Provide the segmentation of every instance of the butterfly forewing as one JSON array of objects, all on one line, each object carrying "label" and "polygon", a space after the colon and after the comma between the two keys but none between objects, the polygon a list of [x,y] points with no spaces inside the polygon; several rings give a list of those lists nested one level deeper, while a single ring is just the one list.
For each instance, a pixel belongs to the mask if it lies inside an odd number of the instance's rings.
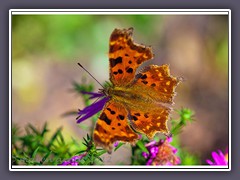
[{"label": "butterfly forewing", "polygon": [[153,55],[150,47],[145,47],[145,46],[134,43],[132,37],[132,33],[133,29],[129,28],[128,30],[124,29],[124,30],[115,29],[112,33],[110,39],[109,53],[110,69],[110,79],[112,83],[116,86],[126,86],[132,82],[134,78],[136,70],[143,62],[149,60],[153,58]]}]

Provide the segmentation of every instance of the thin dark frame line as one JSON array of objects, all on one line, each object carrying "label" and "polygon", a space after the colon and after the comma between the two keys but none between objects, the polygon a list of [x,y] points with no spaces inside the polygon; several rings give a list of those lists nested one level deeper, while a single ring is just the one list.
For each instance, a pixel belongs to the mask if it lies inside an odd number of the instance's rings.
[{"label": "thin dark frame line", "polygon": [[[15,15],[19,15],[17,14],[13,14],[13,12],[23,12],[21,13],[28,12],[177,12],[175,11],[11,11],[11,18],[8,20],[11,20],[11,31],[10,35],[11,41],[11,50],[10,48],[11,54],[11,93],[11,101],[12,101],[12,43],[12,16]],[[228,98],[230,93],[229,90],[230,75],[229,77],[230,72],[229,71],[231,67],[229,65],[230,57],[229,57],[231,53],[229,47],[230,43],[229,42],[230,38],[230,34],[232,30],[232,28],[230,32],[229,30],[230,26],[230,18],[229,11],[178,11],[181,12],[226,12],[228,13],[223,15],[228,15]],[[152,169],[157,170],[157,168],[141,168],[143,167],[135,168],[124,168],[108,167],[98,168],[94,167],[90,168],[56,168],[58,167],[50,168],[39,167],[33,168],[28,168],[26,165],[26,168],[14,168],[11,160],[11,169],[83,169],[81,170],[88,169],[133,169]],[[216,170],[221,169],[229,169],[229,160],[228,162],[228,166],[225,168],[196,168],[192,167],[186,168],[158,168],[161,169],[172,169],[176,170],[187,169],[201,170],[202,169],[212,169]],[[11,127],[9,128],[12,136],[12,105],[13,107],[12,102],[11,102]],[[230,119],[228,119],[228,139],[230,139],[229,126]],[[12,160],[12,146],[11,148],[12,142],[12,137],[11,140],[11,146],[10,144],[11,150],[11,157],[8,158]],[[230,101],[228,101],[228,107],[230,107]],[[229,140],[228,141],[228,148],[230,144]],[[228,109],[228,118],[230,111]],[[214,15],[218,15],[216,14],[211,14]],[[135,14],[130,14],[133,15]],[[153,14],[148,14],[151,15]],[[232,131],[231,134],[232,136]],[[231,150],[232,152],[232,147]]]}]

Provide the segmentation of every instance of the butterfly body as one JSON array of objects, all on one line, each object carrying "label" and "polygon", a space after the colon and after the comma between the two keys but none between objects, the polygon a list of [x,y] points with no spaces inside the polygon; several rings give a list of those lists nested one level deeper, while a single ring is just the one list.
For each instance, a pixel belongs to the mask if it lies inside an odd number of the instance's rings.
[{"label": "butterfly body", "polygon": [[155,101],[155,100],[148,96],[144,93],[137,93],[136,89],[132,88],[132,89],[121,87],[115,87],[112,89],[110,89],[109,94],[112,100],[117,101],[117,102],[125,104],[127,106],[132,106],[137,105],[138,107],[142,105],[145,106],[146,106],[146,103],[153,104],[157,103]]},{"label": "butterfly body", "polygon": [[151,138],[158,132],[168,133],[167,122],[175,94],[175,88],[181,79],[173,77],[170,74],[168,65],[156,66],[158,65],[151,65],[144,68],[137,74],[135,74],[138,67],[144,62],[153,58],[152,49],[148,47],[134,43],[132,37],[132,28],[121,30],[117,29],[114,30],[110,38],[109,60],[110,62],[110,80],[112,85],[100,91],[110,99],[106,103],[100,116],[96,124],[93,135],[95,144],[107,149],[110,154],[112,148],[112,144],[116,141],[128,142],[134,144],[138,139],[138,133],[142,133]]}]

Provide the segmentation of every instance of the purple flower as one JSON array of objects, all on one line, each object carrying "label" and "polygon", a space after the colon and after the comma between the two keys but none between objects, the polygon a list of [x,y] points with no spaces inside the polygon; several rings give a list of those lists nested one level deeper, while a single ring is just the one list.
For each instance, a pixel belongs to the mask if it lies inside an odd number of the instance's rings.
[{"label": "purple flower", "polygon": [[85,107],[83,110],[79,110],[78,114],[79,116],[77,118],[77,123],[80,123],[85,120],[97,113],[101,110],[102,110],[105,104],[109,99],[109,97],[105,97],[104,98],[104,94],[100,93],[86,92],[81,92],[82,94],[86,94],[91,95],[89,99],[91,99],[103,97],[102,99],[94,103],[89,106]]},{"label": "purple flower", "polygon": [[78,165],[78,161],[80,161],[85,155],[86,157],[86,153],[80,155],[74,156],[70,159],[65,161],[61,164],[58,165],[68,166],[66,165],[77,166]]},{"label": "purple flower", "polygon": [[148,160],[146,164],[146,165],[150,166],[148,165],[152,165],[153,159],[152,158],[148,159]]},{"label": "purple flower", "polygon": [[225,156],[221,150],[218,150],[218,154],[217,152],[212,152],[212,155],[213,161],[212,161],[208,159],[205,161],[210,165],[228,165],[228,149],[225,154]]},{"label": "purple flower", "polygon": [[117,147],[119,145],[119,141],[117,141],[114,143],[114,147]]},{"label": "purple flower", "polygon": [[143,152],[142,155],[146,160],[149,156],[149,153]]},{"label": "purple flower", "polygon": [[88,98],[90,99],[99,98],[97,97],[102,97],[105,95],[101,93],[89,92],[81,91],[82,94],[85,94],[92,95]]},{"label": "purple flower", "polygon": [[149,153],[143,152],[142,155],[147,161],[146,165],[177,165],[181,163],[180,160],[180,159],[177,155],[176,157],[177,149],[171,145],[170,144],[171,140],[172,142],[172,138],[166,138],[166,140],[161,140],[157,143],[156,141],[152,141],[144,146],[148,147],[147,148]]}]

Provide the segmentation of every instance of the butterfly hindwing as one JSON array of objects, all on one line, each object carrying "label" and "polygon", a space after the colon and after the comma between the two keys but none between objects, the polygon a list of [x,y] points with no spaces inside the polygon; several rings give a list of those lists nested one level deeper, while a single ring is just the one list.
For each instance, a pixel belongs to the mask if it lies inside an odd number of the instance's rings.
[{"label": "butterfly hindwing", "polygon": [[150,111],[141,111],[140,109],[136,110],[131,110],[129,116],[130,122],[132,127],[138,132],[143,133],[148,137],[151,139],[157,132],[162,132],[160,133],[168,134],[169,132],[167,126],[168,114],[169,116],[170,109],[166,107],[160,106],[156,106]]},{"label": "butterfly hindwing", "polygon": [[133,28],[126,29],[121,30],[119,29],[115,29],[112,33],[110,39],[109,57],[110,65],[110,79],[113,84],[117,86],[125,86],[131,83],[134,79],[135,73],[137,68],[145,61],[152,59],[153,57],[152,51],[150,47],[148,47],[134,43],[132,38],[132,34]]},{"label": "butterfly hindwing", "polygon": [[94,141],[97,145],[101,146],[109,152],[111,152],[112,148],[112,144],[117,141],[121,141],[125,142],[134,143],[138,136],[131,128],[128,123],[129,123],[127,119],[127,111],[124,106],[123,106],[119,103],[115,102],[111,99],[105,106],[99,118],[96,123],[95,129],[93,133]]}]

